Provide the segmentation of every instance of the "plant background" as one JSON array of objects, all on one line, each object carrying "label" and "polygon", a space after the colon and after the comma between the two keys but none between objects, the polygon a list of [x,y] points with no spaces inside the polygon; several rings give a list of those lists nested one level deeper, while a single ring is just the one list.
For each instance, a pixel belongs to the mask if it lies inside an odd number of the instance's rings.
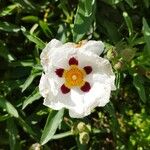
[{"label": "plant background", "polygon": [[[150,55],[150,0],[64,0],[0,0],[0,150],[41,150],[39,149],[47,150],[53,149],[58,150],[74,150],[78,149],[103,150],[150,150]],[[111,102],[103,108],[96,108],[91,115],[81,119],[73,119],[69,117],[67,110],[54,111],[42,105],[43,100],[38,91],[38,86],[42,70],[39,56],[46,43],[48,43],[53,37],[65,42],[69,41],[78,42],[83,39],[87,39],[102,40],[105,44],[105,49],[103,56],[110,60],[116,75],[116,82],[117,90],[112,93]],[[80,132],[78,129],[78,123],[83,122],[87,125],[83,126]],[[86,128],[88,124],[91,129]]]}]

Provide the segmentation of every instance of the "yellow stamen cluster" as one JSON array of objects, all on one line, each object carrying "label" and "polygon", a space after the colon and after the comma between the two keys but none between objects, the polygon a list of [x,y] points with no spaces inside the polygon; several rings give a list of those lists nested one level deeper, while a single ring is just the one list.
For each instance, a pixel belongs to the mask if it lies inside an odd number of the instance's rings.
[{"label": "yellow stamen cluster", "polygon": [[82,87],[85,83],[84,78],[86,75],[85,71],[83,70],[85,69],[80,68],[76,65],[71,65],[69,69],[64,71],[63,76],[65,79],[65,84],[68,88],[75,87]]}]

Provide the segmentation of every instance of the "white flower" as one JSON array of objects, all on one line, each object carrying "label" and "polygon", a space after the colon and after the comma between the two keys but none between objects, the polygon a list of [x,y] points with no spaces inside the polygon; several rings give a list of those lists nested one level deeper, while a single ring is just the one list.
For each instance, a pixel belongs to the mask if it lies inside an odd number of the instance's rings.
[{"label": "white flower", "polygon": [[98,106],[105,106],[109,102],[111,90],[115,90],[114,79],[115,81],[115,76],[113,72],[110,64],[108,60],[98,56],[103,52],[104,44],[100,41],[83,41],[78,44],[70,43],[63,44],[59,41],[53,38],[47,45],[44,49],[41,54],[41,63],[45,72],[42,76],[40,81],[39,88],[41,94],[44,98],[44,105],[45,105],[56,110],[58,110],[65,107],[65,108],[69,109],[70,116],[76,118],[80,118],[89,115],[94,108]]}]

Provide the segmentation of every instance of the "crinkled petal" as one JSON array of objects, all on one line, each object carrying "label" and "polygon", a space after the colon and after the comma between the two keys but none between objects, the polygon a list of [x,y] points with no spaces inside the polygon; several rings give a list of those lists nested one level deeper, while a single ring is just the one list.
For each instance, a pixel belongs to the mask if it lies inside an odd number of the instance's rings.
[{"label": "crinkled petal", "polygon": [[39,89],[40,93],[44,98],[47,97],[49,92],[50,92],[48,83],[48,79],[46,75],[44,74],[42,74],[39,85]]},{"label": "crinkled petal", "polygon": [[69,113],[71,117],[76,118],[81,118],[86,116],[90,114],[93,109],[98,106],[104,106],[109,102],[110,94],[111,89],[110,86],[106,86],[105,84],[102,84],[98,82],[94,83],[90,91],[87,93],[82,94],[77,91],[73,90],[72,91],[71,99],[76,103],[76,106],[70,109],[69,108]]},{"label": "crinkled petal", "polygon": [[50,60],[51,65],[52,65],[59,68],[67,68],[69,67],[69,63],[67,62],[69,62],[69,58],[73,57],[77,58],[74,56],[76,56],[77,50],[73,45],[73,43],[67,43],[62,46],[57,48],[56,48],[53,54],[52,53],[51,62]]},{"label": "crinkled petal", "polygon": [[[90,52],[83,52],[79,51],[77,54],[78,59],[77,57],[77,59],[81,61],[79,61],[79,65],[82,69],[83,68],[86,66],[91,66],[92,68],[92,74],[97,73],[97,74],[106,75],[108,79],[110,82],[111,86],[111,90],[115,90],[116,88],[114,83],[115,81],[115,74],[113,72],[110,62],[106,59],[102,58],[97,55],[93,54]],[[86,76],[86,78],[90,77],[90,74]]]},{"label": "crinkled petal", "polygon": [[104,45],[102,41],[98,41],[90,40],[88,41],[79,48],[83,51],[89,51],[93,53],[98,55],[98,56],[102,53],[104,49]]},{"label": "crinkled petal", "polygon": [[55,51],[55,48],[62,46],[62,43],[58,40],[54,39],[50,41],[43,50],[40,56],[41,60],[41,63],[44,69],[44,71],[47,71],[48,66],[51,54]]}]

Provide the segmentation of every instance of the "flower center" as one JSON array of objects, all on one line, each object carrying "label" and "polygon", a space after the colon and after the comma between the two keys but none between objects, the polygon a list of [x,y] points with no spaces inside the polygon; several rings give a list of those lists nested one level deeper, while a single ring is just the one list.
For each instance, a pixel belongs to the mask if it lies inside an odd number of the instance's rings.
[{"label": "flower center", "polygon": [[76,80],[77,78],[77,76],[76,75],[72,75],[72,80]]},{"label": "flower center", "polygon": [[69,69],[70,70],[65,70],[63,76],[65,79],[65,85],[69,88],[77,86],[80,87],[84,85],[85,81],[84,80],[84,76],[85,78],[86,74],[84,70],[75,65],[71,65]]}]

